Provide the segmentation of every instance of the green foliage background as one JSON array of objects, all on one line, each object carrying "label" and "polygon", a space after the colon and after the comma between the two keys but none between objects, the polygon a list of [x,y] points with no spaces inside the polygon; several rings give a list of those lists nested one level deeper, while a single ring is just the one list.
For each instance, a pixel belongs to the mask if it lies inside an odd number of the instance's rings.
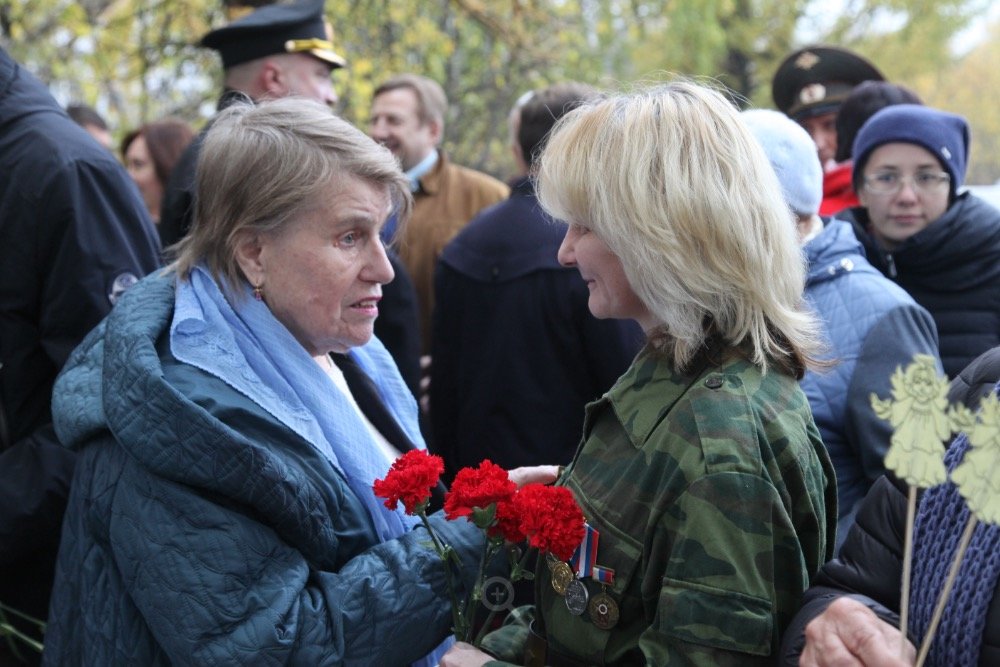
[{"label": "green foliage background", "polygon": [[[421,72],[442,82],[451,102],[444,146],[456,160],[505,178],[512,170],[506,135],[506,114],[513,101],[526,90],[560,80],[573,79],[616,89],[677,74],[714,78],[752,105],[771,107],[769,79],[781,58],[799,44],[796,37],[808,33],[813,41],[849,46],[872,58],[891,79],[914,88],[928,103],[966,115],[972,124],[974,144],[968,182],[985,183],[1000,180],[1000,107],[982,103],[985,91],[1000,89],[997,39],[988,39],[959,57],[952,52],[953,37],[982,17],[989,0],[744,0],[326,0],[327,14],[335,27],[337,48],[349,59],[349,68],[334,74],[343,116],[365,128],[373,88],[386,76],[403,71]],[[93,105],[108,118],[117,137],[144,121],[168,115],[182,116],[198,126],[213,112],[221,71],[215,54],[196,47],[199,36],[225,22],[221,0],[0,0],[0,43],[44,81],[61,102],[81,101]]]}]

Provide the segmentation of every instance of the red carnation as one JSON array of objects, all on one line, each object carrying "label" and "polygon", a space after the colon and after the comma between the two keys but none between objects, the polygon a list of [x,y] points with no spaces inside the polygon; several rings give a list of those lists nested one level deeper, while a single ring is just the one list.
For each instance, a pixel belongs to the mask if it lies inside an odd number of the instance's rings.
[{"label": "red carnation", "polygon": [[398,501],[402,501],[407,514],[412,514],[429,499],[432,488],[437,485],[444,468],[443,460],[440,456],[428,454],[425,450],[410,450],[394,461],[384,480],[376,480],[373,485],[374,494],[378,497],[385,498],[385,506],[391,510],[396,510]]},{"label": "red carnation", "polygon": [[570,490],[565,487],[547,486],[539,484],[528,484],[520,489],[514,499],[521,517],[521,530],[528,538],[530,546],[538,548],[542,552],[550,552],[563,561],[568,560],[582,541],[585,533],[584,525],[585,518]]},{"label": "red carnation", "polygon": [[469,515],[477,508],[484,510],[494,504],[510,499],[516,491],[516,485],[509,478],[507,471],[485,459],[477,468],[463,468],[457,474],[445,499],[444,507],[447,520]]},{"label": "red carnation", "polygon": [[498,502],[496,513],[496,525],[489,529],[488,533],[489,537],[500,537],[509,542],[516,543],[524,541],[527,537],[522,529],[522,520],[521,507],[514,499]]}]

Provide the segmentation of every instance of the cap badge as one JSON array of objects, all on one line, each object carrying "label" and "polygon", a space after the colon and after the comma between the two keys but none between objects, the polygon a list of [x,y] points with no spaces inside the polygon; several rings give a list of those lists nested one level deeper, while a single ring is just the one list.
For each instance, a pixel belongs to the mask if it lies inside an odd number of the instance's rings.
[{"label": "cap badge", "polygon": [[226,17],[228,22],[233,22],[251,14],[255,9],[255,7],[251,5],[241,6],[243,5],[230,5],[225,11]]},{"label": "cap badge", "polygon": [[944,146],[942,146],[940,150],[941,154],[945,159],[950,160],[952,159],[952,155],[948,148]]},{"label": "cap badge", "polygon": [[794,63],[797,68],[805,70],[810,70],[820,61],[820,57],[813,53],[808,51],[806,51],[797,58]]},{"label": "cap badge", "polygon": [[820,102],[826,98],[827,92],[826,87],[819,83],[812,83],[803,87],[799,93],[799,99],[801,103],[805,105],[814,104]]},{"label": "cap badge", "polygon": [[321,40],[317,38],[289,40],[285,41],[285,52],[293,53],[316,50],[332,50],[333,46],[332,43],[326,40]]}]

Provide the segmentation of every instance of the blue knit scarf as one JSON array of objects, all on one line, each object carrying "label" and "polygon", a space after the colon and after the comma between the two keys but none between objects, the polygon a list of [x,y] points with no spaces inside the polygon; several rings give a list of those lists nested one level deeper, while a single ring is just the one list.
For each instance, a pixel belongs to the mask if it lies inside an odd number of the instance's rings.
[{"label": "blue knit scarf", "polygon": [[[1000,576],[1000,526],[978,523],[975,529],[933,641],[926,665],[945,667],[977,667],[986,616]],[[913,574],[909,609],[913,636],[923,638],[929,626],[933,612],[970,513],[956,486],[950,481],[928,490],[922,495],[914,526]],[[945,456],[945,463],[949,473],[961,462],[971,443],[963,432],[953,442]]]}]

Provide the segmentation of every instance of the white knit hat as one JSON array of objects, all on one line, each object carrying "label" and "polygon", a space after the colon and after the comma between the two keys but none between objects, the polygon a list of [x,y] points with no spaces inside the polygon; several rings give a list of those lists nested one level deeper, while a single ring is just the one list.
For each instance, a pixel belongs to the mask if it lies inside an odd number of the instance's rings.
[{"label": "white knit hat", "polygon": [[742,112],[741,116],[765,152],[778,178],[788,205],[797,215],[804,216],[816,214],[819,210],[823,194],[823,175],[815,144],[807,132],[795,122],[777,110],[753,109]]}]

